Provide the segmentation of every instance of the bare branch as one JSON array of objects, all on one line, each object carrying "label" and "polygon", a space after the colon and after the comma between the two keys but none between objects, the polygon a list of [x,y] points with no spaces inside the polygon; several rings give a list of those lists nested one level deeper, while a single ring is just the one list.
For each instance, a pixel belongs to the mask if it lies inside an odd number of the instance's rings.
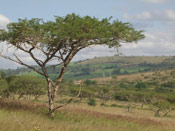
[{"label": "bare branch", "polygon": [[68,100],[65,104],[58,106],[54,108],[54,111],[56,111],[56,110],[65,106],[72,102],[72,101],[80,96],[81,92],[82,85],[83,81],[81,81],[79,88],[78,94],[74,97]]},{"label": "bare branch", "polygon": [[0,53],[0,56],[4,58],[19,64],[22,65],[23,65],[35,71],[41,75],[46,76],[44,74],[35,68],[26,64],[19,59],[14,53],[14,57],[15,56],[17,60],[15,60],[7,56],[3,55]]},{"label": "bare branch", "polygon": [[47,66],[46,68],[54,67],[55,69],[55,67],[63,64],[63,62],[60,62],[62,63],[51,65]]},{"label": "bare branch", "polygon": [[17,49],[19,49],[24,52],[29,54],[38,65],[41,66],[43,62],[35,57],[32,52],[33,49],[34,51],[35,47],[33,47],[28,50],[25,49],[20,46],[17,46]]},{"label": "bare branch", "polygon": [[35,62],[41,67],[42,67],[43,61],[42,61],[38,59],[33,55],[32,50],[36,48],[34,47],[32,47],[28,52]]},{"label": "bare branch", "polygon": [[[53,51],[53,53],[50,55],[50,53],[49,54],[47,54],[47,59],[43,63],[44,66],[48,61],[50,61],[53,57],[55,57],[55,54],[59,51],[60,48],[59,47]],[[50,51],[49,52],[50,52]],[[50,56],[49,55],[50,55]]]},{"label": "bare branch", "polygon": [[64,59],[63,55],[59,49],[60,58],[63,62],[64,60]]},{"label": "bare branch", "polygon": [[23,65],[31,69],[32,69],[38,73],[44,76],[46,75],[35,68],[24,63],[14,54],[14,55],[19,62],[19,64]]}]

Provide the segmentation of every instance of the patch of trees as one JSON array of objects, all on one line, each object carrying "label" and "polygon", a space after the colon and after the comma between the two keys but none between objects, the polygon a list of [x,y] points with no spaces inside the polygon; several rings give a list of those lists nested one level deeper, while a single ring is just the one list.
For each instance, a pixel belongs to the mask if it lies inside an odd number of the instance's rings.
[{"label": "patch of trees", "polygon": [[11,97],[15,98],[15,96],[18,96],[18,100],[19,99],[23,97],[26,97],[28,99],[32,96],[34,96],[35,100],[36,100],[42,95],[46,94],[46,84],[45,80],[39,77],[33,76],[24,75],[22,76],[9,76],[4,79],[0,79],[0,95],[3,97]]},{"label": "patch of trees", "polygon": [[164,83],[163,84],[162,82],[161,87],[166,88],[170,88],[175,89],[175,81],[169,81]]},{"label": "patch of trees", "polygon": [[9,84],[9,91],[14,94],[18,95],[18,99],[19,99],[24,96],[26,96],[28,100],[29,98],[30,100],[30,96],[34,96],[35,98],[35,100],[37,100],[39,96],[44,95],[46,92],[46,84],[45,80],[39,77],[29,76],[17,76],[16,78],[12,80]]},{"label": "patch of trees", "polygon": [[170,114],[169,113],[173,111],[174,109],[175,111],[175,104],[170,103],[167,101],[160,101],[162,102],[158,101],[154,103],[153,102],[153,106],[152,110],[153,110],[155,114],[153,114],[157,117],[163,116],[166,117]]},{"label": "patch of trees", "polygon": [[83,83],[88,86],[89,85],[96,85],[98,83],[94,80],[90,80],[88,79],[83,82]]}]

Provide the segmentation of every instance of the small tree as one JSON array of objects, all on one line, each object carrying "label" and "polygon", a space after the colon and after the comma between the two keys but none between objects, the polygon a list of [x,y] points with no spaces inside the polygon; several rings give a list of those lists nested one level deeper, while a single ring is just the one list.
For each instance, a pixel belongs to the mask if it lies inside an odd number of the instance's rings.
[{"label": "small tree", "polygon": [[[106,45],[109,47],[119,47],[121,42],[135,42],[144,38],[142,31],[135,31],[131,24],[127,23],[123,23],[119,21],[110,22],[111,19],[106,19],[98,20],[97,18],[88,16],[82,17],[78,15],[73,14],[69,14],[64,17],[55,17],[55,21],[51,21],[45,22],[41,19],[33,19],[29,20],[25,19],[21,19],[16,23],[11,23],[7,26],[7,30],[0,30],[0,42],[6,42],[7,46],[15,49],[14,54],[14,58],[3,54],[3,52],[0,54],[3,58],[8,59],[22,65],[34,70],[34,71],[43,76],[44,76],[47,82],[48,88],[49,110],[50,114],[53,114],[55,110],[63,106],[54,106],[55,101],[57,93],[60,87],[64,72],[65,72],[68,65],[74,56],[81,50],[92,45]],[[58,75],[56,84],[53,83],[48,74],[47,68],[51,60],[57,60],[58,64],[55,65],[61,64],[61,69]],[[16,50],[25,53],[30,56],[39,67],[40,68],[36,68],[28,64],[27,64],[16,54]],[[37,55],[38,51],[41,55],[39,56]],[[67,102],[71,102],[72,99]]]},{"label": "small tree", "polygon": [[154,105],[153,110],[155,112],[155,116],[158,116],[156,117],[161,116],[161,113],[164,117],[168,116],[168,115],[171,111],[175,110],[175,106],[172,104],[166,101],[161,101],[163,102],[157,102],[153,103],[153,107]]},{"label": "small tree", "polygon": [[101,104],[101,105],[105,105],[105,104],[110,98],[109,88],[105,88],[107,87],[103,88],[102,89],[99,94],[100,94]]},{"label": "small tree", "polygon": [[7,74],[3,71],[0,71],[0,79],[5,79],[6,75]]},{"label": "small tree", "polygon": [[84,84],[88,86],[91,85],[96,85],[98,83],[94,80],[90,80],[88,79],[84,81]]},{"label": "small tree", "polygon": [[88,105],[95,106],[96,106],[96,100],[91,98],[90,100],[89,98]]},{"label": "small tree", "polygon": [[1,79],[0,80],[0,96],[4,97],[8,97],[9,95],[8,89],[8,85],[6,81],[7,80]]},{"label": "small tree", "polygon": [[10,92],[12,92],[19,95],[18,99],[19,99],[25,95],[27,96],[27,100],[28,99],[30,98],[28,97],[33,95],[35,98],[35,100],[37,100],[39,96],[45,94],[46,90],[46,83],[43,78],[32,76],[22,75],[24,76],[20,76],[16,77],[10,82],[9,87]]},{"label": "small tree", "polygon": [[138,90],[139,89],[146,88],[147,86],[147,84],[146,83],[142,81],[138,81],[135,86]]}]

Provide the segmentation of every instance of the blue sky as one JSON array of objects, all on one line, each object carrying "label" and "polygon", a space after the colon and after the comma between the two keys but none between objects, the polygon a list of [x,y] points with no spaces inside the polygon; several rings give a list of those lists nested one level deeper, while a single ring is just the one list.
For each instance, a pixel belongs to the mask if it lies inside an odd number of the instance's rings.
[{"label": "blue sky", "polygon": [[[0,28],[5,28],[6,24],[10,22],[17,22],[18,18],[42,18],[45,20],[53,20],[55,16],[64,16],[69,13],[75,13],[84,16],[86,15],[98,17],[99,19],[112,16],[114,19],[118,19],[123,21],[132,23],[135,28],[139,30],[145,30],[146,39],[134,44],[130,44],[132,43],[125,44],[120,48],[120,52],[124,55],[154,55],[158,56],[163,55],[175,55],[175,0],[0,0]],[[104,47],[91,47],[82,51],[76,56],[74,60],[80,60],[90,58],[97,56],[113,55],[117,53],[115,50],[109,50]],[[18,65],[14,64],[12,65],[10,62],[0,58],[0,68],[14,68]],[[27,57],[21,54],[24,59],[33,64]]]}]

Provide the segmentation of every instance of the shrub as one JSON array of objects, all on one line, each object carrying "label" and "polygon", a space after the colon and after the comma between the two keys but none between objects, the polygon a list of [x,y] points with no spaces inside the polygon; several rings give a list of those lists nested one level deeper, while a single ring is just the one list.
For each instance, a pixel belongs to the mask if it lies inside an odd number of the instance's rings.
[{"label": "shrub", "polygon": [[144,82],[140,81],[139,80],[135,86],[137,89],[146,88],[147,88],[147,84]]},{"label": "shrub", "polygon": [[94,80],[88,80],[88,79],[84,81],[84,84],[88,86],[89,85],[96,85],[98,83]]},{"label": "shrub", "polygon": [[8,87],[9,89],[7,82],[5,80],[1,79],[0,80],[0,96],[4,97],[8,97],[9,95],[9,94]]},{"label": "shrub", "polygon": [[94,99],[89,99],[88,105],[95,106],[96,106],[96,100]]}]

